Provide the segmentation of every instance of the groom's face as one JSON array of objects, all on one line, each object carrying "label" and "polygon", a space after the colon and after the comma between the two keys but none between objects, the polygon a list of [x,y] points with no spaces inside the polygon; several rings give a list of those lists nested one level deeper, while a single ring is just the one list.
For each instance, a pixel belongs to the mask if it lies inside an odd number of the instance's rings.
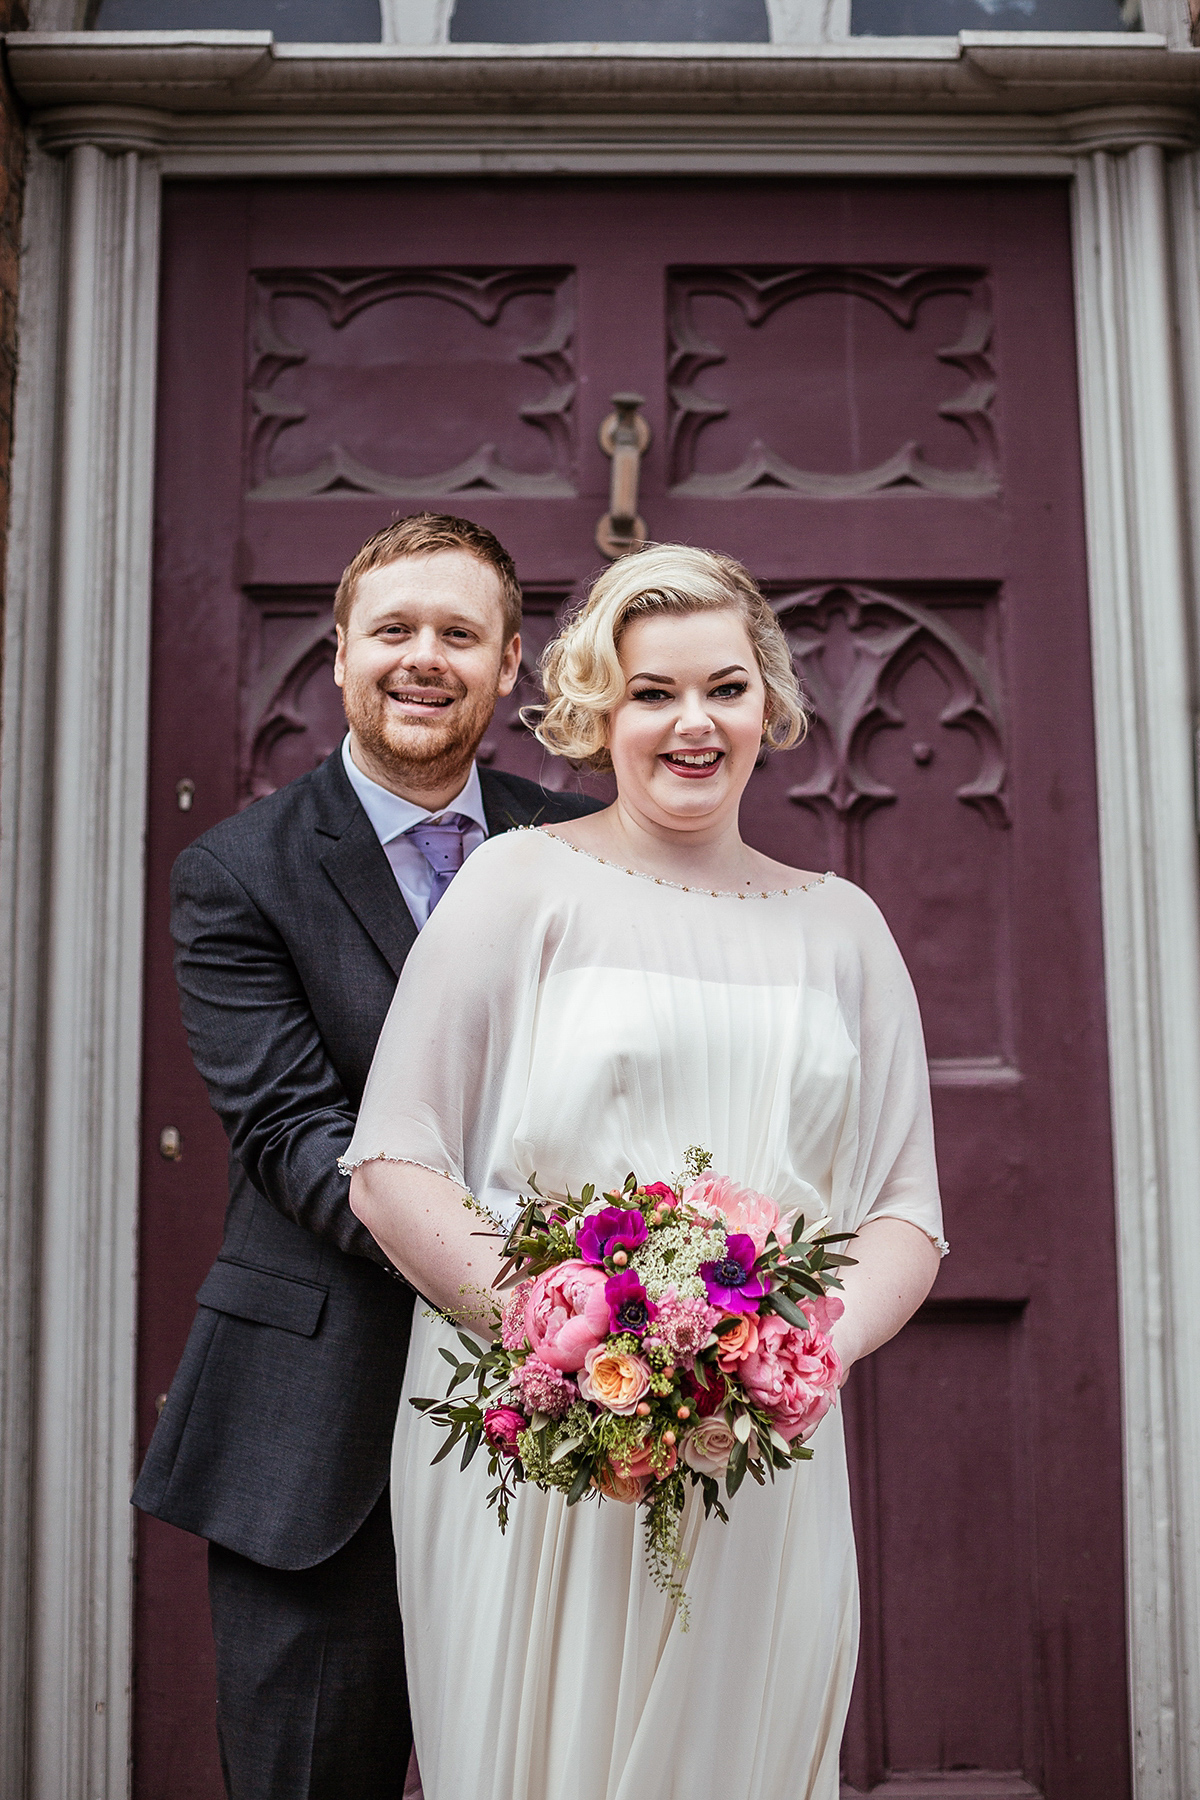
[{"label": "groom's face", "polygon": [[459,790],[499,698],[513,690],[519,670],[520,637],[505,641],[503,591],[496,570],[467,551],[447,550],[400,559],[359,576],[345,629],[339,627],[334,676],[341,689],[355,760],[365,773],[386,786],[431,807]]}]

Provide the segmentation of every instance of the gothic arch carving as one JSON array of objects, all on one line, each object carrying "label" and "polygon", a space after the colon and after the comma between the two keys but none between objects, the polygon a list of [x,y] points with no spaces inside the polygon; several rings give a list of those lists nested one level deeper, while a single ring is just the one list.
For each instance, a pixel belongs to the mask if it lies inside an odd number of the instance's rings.
[{"label": "gothic arch carving", "polygon": [[[849,584],[821,584],[792,593],[774,601],[814,711],[808,753],[816,767],[788,793],[796,804],[849,822],[897,799],[895,791],[870,771],[870,746],[881,731],[902,729],[906,721],[896,690],[913,664],[923,657],[937,672],[947,689],[939,724],[969,735],[978,753],[977,773],[955,791],[959,801],[981,813],[990,824],[1003,828],[1011,823],[1006,787],[1007,759],[1003,713],[995,678],[984,659],[938,610],[903,596]],[[916,742],[912,750],[917,763],[932,759],[934,747]]]}]

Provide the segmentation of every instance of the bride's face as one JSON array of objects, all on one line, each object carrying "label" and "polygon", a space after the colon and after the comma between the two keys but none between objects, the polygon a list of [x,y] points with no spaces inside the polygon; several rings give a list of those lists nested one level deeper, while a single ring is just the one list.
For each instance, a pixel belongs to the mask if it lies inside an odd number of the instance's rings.
[{"label": "bride's face", "polygon": [[654,614],[631,622],[621,640],[618,657],[626,680],[625,695],[610,714],[608,745],[622,801],[651,823],[676,830],[700,829],[720,824],[735,813],[761,747],[766,708],[765,688],[751,642],[739,616],[733,609],[705,611],[681,616]]}]

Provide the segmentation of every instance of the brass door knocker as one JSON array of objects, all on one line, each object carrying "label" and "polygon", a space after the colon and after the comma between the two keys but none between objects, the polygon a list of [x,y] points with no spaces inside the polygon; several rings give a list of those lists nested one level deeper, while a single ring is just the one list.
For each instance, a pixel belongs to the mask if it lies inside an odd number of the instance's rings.
[{"label": "brass door knocker", "polygon": [[604,554],[614,560],[642,546],[648,540],[645,522],[638,514],[638,496],[641,459],[651,440],[651,429],[638,409],[643,405],[643,396],[631,393],[618,393],[611,396],[615,411],[606,417],[599,428],[599,445],[612,460],[610,484],[610,510],[598,521],[595,541]]}]

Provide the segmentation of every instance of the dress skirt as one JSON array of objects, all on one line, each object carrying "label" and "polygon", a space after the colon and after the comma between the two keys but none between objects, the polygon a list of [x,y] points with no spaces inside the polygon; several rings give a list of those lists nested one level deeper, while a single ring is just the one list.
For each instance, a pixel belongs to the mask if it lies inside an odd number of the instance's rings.
[{"label": "dress skirt", "polygon": [[730,1524],[706,1518],[693,1490],[684,1518],[689,1629],[645,1574],[641,1509],[610,1501],[577,1504],[522,1486],[503,1536],[486,1506],[488,1458],[482,1449],[464,1474],[457,1453],[432,1468],[442,1433],[407,1404],[408,1395],[444,1394],[447,1366],[437,1350],[456,1341],[440,1321],[417,1318],[394,1447],[393,1502],[414,1731],[425,1800],[837,1800],[840,1744],[855,1669],[858,1631],[857,1577],[840,1409],[828,1414],[811,1440],[814,1457],[761,1489],[748,1479],[729,1506]]}]

